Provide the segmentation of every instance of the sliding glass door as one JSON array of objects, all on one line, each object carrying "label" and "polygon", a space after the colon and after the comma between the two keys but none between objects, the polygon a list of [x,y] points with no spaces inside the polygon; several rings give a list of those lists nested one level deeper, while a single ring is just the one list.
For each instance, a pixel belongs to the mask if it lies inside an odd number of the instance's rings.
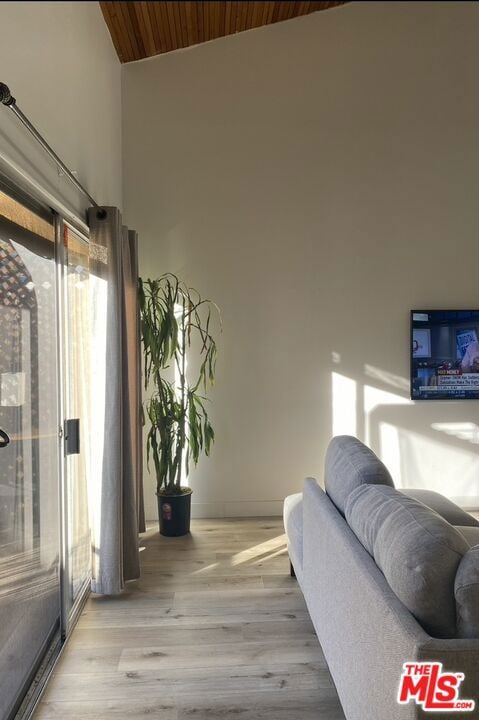
[{"label": "sliding glass door", "polygon": [[88,507],[88,493],[90,445],[91,335],[91,321],[89,247],[87,239],[65,223],[62,228],[63,309],[64,360],[65,435],[65,474],[66,554],[65,613],[67,627],[75,614],[75,610],[91,578],[91,540]]},{"label": "sliding glass door", "polygon": [[55,239],[55,218],[51,213],[30,209],[0,192],[0,430],[0,639],[0,718],[10,718],[14,714],[49,647],[60,637],[60,568],[59,427]]},{"label": "sliding glass door", "polygon": [[21,202],[0,190],[0,720],[10,720],[19,712],[27,711],[42,680],[73,624],[89,586],[91,575],[91,546],[88,501],[90,422],[90,320],[91,314],[88,240],[56,215],[25,198]]}]

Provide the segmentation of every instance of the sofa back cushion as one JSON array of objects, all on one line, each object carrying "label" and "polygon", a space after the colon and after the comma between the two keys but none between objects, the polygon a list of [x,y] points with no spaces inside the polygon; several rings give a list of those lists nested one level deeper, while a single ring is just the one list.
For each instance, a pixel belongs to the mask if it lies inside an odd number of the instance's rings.
[{"label": "sofa back cushion", "polygon": [[469,527],[479,532],[479,521],[470,514],[444,496],[437,492],[431,490],[420,488],[416,489],[410,488],[404,488],[401,492],[415,499],[434,510],[451,524],[454,526]]},{"label": "sofa back cushion", "polygon": [[390,473],[382,462],[371,450],[355,437],[343,435],[334,437],[329,444],[326,455],[324,480],[326,492],[339,511],[344,515],[346,502],[352,490],[364,484],[394,486]]},{"label": "sofa back cushion", "polygon": [[463,638],[479,639],[479,544],[470,549],[462,559],[459,566],[455,581],[455,593],[457,612],[457,630],[458,637]]},{"label": "sofa back cushion", "polygon": [[394,592],[427,632],[433,637],[448,638],[457,636],[456,621],[456,603],[454,589],[456,574],[463,557],[470,550],[466,540],[455,528],[430,508],[392,488],[385,486],[362,486],[351,492],[346,507],[346,519],[358,539],[373,557]]}]

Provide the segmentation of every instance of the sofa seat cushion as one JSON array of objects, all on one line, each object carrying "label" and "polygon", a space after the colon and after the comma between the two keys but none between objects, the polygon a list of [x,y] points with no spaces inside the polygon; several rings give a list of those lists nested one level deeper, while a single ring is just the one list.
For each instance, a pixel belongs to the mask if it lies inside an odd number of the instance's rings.
[{"label": "sofa seat cushion", "polygon": [[462,638],[479,639],[479,544],[469,550],[460,563],[455,582],[455,593],[457,608],[457,620],[458,636]]},{"label": "sofa seat cushion", "polygon": [[339,511],[344,515],[347,500],[351,492],[356,488],[364,484],[373,485],[382,485],[394,487],[393,481],[389,472],[383,463],[371,450],[355,437],[349,436],[335,436],[329,444],[325,461],[325,474],[324,479],[326,492]]},{"label": "sofa seat cushion", "polygon": [[469,550],[469,546],[462,534],[435,512],[423,504],[390,487],[369,485],[360,487],[351,493],[346,506],[346,519],[358,539],[373,557],[394,592],[427,632],[433,637],[450,638],[456,636],[456,606],[454,586],[457,571],[462,558]]},{"label": "sofa seat cushion", "polygon": [[302,493],[296,493],[285,498],[283,509],[283,517],[285,530],[287,535],[288,547],[291,561],[292,561],[296,574],[301,573],[303,564],[303,497]]},{"label": "sofa seat cushion", "polygon": [[458,531],[464,536],[470,547],[475,547],[473,546],[479,545],[479,527],[459,526],[455,526]]},{"label": "sofa seat cushion", "polygon": [[455,526],[469,526],[479,529],[479,521],[450,500],[439,493],[429,490],[404,488],[401,492],[423,503],[435,511],[451,524]]}]

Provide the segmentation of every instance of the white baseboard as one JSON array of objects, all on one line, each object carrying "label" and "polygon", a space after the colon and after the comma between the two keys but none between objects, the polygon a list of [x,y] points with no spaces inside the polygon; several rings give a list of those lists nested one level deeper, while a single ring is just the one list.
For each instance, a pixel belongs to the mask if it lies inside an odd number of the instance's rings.
[{"label": "white baseboard", "polygon": [[224,512],[224,502],[198,503],[192,502],[191,510],[193,518],[218,518],[225,517]]},{"label": "white baseboard", "polygon": [[212,518],[235,517],[254,517],[277,516],[282,516],[283,508],[283,501],[263,501],[259,502],[253,501],[226,501],[224,502],[202,503],[196,503],[192,502],[192,518]]},{"label": "white baseboard", "polygon": [[[191,509],[192,518],[197,519],[240,517],[282,517],[283,511],[283,501],[217,501],[219,502],[196,503],[192,502]],[[158,522],[156,509],[147,513],[147,518],[147,523]]]},{"label": "white baseboard", "polygon": [[[282,517],[283,511],[283,501],[220,501],[216,502],[197,503],[193,502],[191,508],[192,518],[199,519],[238,517]],[[155,516],[147,518],[147,522],[159,522],[156,513]]]},{"label": "white baseboard", "polygon": [[[206,518],[247,517],[278,517],[282,516],[283,508],[283,501],[219,501],[217,502],[198,503],[192,502],[192,517],[197,519]],[[479,510],[479,496],[467,496],[465,497],[452,497],[451,500],[460,506],[467,510]],[[148,519],[150,522],[157,521],[157,517]]]}]

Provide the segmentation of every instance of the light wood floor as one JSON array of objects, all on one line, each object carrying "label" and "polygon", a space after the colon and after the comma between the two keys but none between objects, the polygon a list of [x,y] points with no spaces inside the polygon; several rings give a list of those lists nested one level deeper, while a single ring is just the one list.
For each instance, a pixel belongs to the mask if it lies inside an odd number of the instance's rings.
[{"label": "light wood floor", "polygon": [[289,565],[281,520],[267,519],[195,520],[188,538],[163,538],[153,529],[144,537],[141,580],[128,584],[128,593],[116,599],[90,598],[35,716],[35,720],[103,720],[140,719],[148,715],[157,720],[208,720],[233,717],[248,720],[341,720],[345,718],[297,583],[289,577]]}]

